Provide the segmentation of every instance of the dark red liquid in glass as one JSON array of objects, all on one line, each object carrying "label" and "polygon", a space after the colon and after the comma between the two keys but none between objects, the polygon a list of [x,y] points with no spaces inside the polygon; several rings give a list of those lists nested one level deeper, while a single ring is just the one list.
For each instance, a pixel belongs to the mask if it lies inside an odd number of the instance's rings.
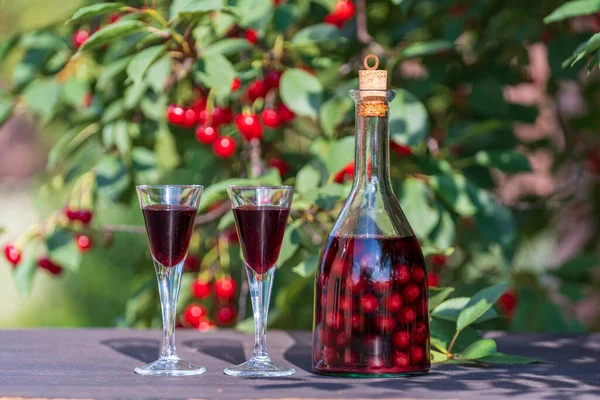
[{"label": "dark red liquid in glass", "polygon": [[241,245],[245,261],[249,267],[259,274],[263,274],[271,268],[275,266],[280,250],[285,230],[285,225],[289,212],[289,208],[276,206],[240,206],[233,209]]},{"label": "dark red liquid in glass", "polygon": [[176,265],[183,261],[187,253],[193,229],[194,221],[197,211],[197,209],[190,206],[180,205],[149,205],[142,208],[147,230],[151,251],[155,260],[164,266],[171,267]]},{"label": "dark red liquid in glass", "polygon": [[331,237],[322,255],[316,282],[315,326],[313,341],[313,367],[317,372],[335,374],[375,375],[420,373],[427,372],[430,368],[429,345],[429,329],[426,273],[420,245],[415,237],[335,237]]}]

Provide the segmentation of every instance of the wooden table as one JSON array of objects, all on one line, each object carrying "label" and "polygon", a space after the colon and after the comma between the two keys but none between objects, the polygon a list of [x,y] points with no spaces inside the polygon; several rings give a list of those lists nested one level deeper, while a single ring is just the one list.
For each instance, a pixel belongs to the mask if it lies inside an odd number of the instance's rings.
[{"label": "wooden table", "polygon": [[110,398],[209,398],[230,399],[253,398],[358,398],[503,399],[507,398],[546,399],[600,399],[600,334],[585,335],[515,334],[493,333],[488,336],[496,338],[500,351],[545,359],[551,362],[546,364],[502,366],[483,368],[452,365],[436,366],[428,376],[392,379],[355,379],[326,377],[313,374],[310,367],[310,332],[268,332],[269,353],[275,361],[295,366],[297,373],[290,378],[260,379],[244,379],[225,376],[222,371],[227,366],[242,362],[251,354],[253,337],[228,330],[203,333],[180,329],[177,334],[178,352],[182,358],[208,368],[208,373],[198,377],[173,378],[169,377],[144,377],[134,374],[133,368],[157,358],[160,333],[156,331],[140,331],[109,329],[70,329],[66,330],[0,330],[0,397],[87,398],[105,399]]}]

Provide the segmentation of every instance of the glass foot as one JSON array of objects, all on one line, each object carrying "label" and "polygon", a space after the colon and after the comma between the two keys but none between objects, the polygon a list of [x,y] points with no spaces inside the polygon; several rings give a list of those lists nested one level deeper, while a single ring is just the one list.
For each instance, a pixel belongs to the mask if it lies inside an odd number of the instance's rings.
[{"label": "glass foot", "polygon": [[268,358],[262,360],[252,357],[251,359],[239,365],[232,367],[228,367],[223,372],[227,375],[241,377],[280,377],[293,375],[295,372],[294,368],[289,368],[277,365]]},{"label": "glass foot", "polygon": [[135,373],[142,375],[161,376],[185,376],[200,375],[205,373],[207,369],[189,363],[177,358],[163,358],[141,367],[135,368]]}]

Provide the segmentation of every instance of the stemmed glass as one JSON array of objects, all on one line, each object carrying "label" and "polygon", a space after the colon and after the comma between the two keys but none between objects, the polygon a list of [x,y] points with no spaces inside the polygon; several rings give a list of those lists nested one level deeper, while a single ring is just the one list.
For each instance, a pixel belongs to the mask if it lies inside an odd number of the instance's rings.
[{"label": "stemmed glass", "polygon": [[136,187],[139,200],[142,210],[158,282],[162,312],[163,328],[162,349],[158,360],[144,366],[136,368],[135,372],[142,375],[184,376],[204,374],[205,368],[196,366],[182,360],[177,355],[175,349],[175,332],[176,310],[180,287],[182,271],[187,253],[202,192],[203,186],[194,185],[184,186],[148,186],[144,185]]},{"label": "stemmed glass", "polygon": [[225,369],[224,373],[228,375],[246,377],[267,377],[288,376],[295,373],[295,369],[280,366],[272,362],[267,354],[266,333],[268,310],[276,263],[278,259],[293,196],[294,188],[289,186],[229,186],[228,191],[245,262],[249,284],[255,324],[255,337],[254,354],[249,360],[239,365]]}]

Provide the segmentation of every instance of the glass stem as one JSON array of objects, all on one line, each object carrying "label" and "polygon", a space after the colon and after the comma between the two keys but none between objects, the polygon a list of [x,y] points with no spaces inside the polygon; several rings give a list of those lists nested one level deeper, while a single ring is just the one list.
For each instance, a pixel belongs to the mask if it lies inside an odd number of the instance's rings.
[{"label": "glass stem", "polygon": [[166,267],[155,261],[154,264],[157,276],[161,304],[163,325],[163,338],[160,358],[178,358],[175,349],[175,339],[176,309],[180,288],[181,279],[184,263],[184,261],[172,267]]},{"label": "glass stem", "polygon": [[255,328],[255,341],[253,358],[262,361],[268,360],[266,340],[266,332],[268,311],[275,268],[272,268],[263,274],[258,274],[253,270],[246,266],[249,284],[250,293],[253,309]]}]

